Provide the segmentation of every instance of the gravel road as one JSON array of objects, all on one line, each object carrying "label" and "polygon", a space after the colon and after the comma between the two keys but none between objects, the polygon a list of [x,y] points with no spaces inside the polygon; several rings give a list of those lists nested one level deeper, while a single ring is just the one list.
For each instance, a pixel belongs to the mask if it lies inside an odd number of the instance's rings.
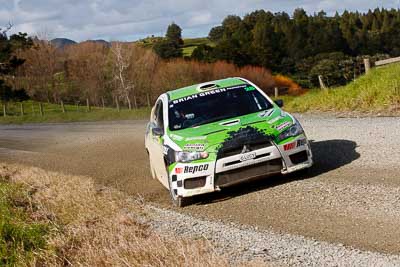
[{"label": "gravel road", "polygon": [[[195,204],[183,209],[171,209],[168,192],[156,181],[149,178],[147,157],[143,144],[145,121],[89,123],[0,126],[0,161],[23,163],[67,173],[92,176],[100,184],[114,187],[133,195],[139,194],[146,200],[154,203],[155,215],[155,230],[168,228],[179,234],[189,234],[205,236],[220,244],[225,252],[230,251],[238,244],[231,257],[256,257],[286,265],[372,265],[400,265],[400,227],[400,144],[397,140],[400,130],[400,120],[396,118],[337,118],[325,116],[297,115],[312,142],[315,165],[309,174],[272,177],[193,199]],[[201,225],[200,230],[190,225],[182,224],[182,220]],[[157,213],[169,223],[165,227]]]}]

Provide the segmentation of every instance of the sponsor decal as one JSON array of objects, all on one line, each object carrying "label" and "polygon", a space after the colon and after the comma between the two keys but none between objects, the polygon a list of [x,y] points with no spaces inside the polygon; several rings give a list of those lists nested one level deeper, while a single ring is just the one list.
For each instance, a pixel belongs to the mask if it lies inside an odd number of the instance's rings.
[{"label": "sponsor decal", "polygon": [[197,143],[193,144],[186,144],[183,149],[189,151],[204,151],[205,145],[204,143],[200,144],[202,143],[196,144]]},{"label": "sponsor decal", "polygon": [[284,151],[287,151],[295,148],[296,146],[296,142],[291,142],[293,143],[285,144],[284,147]]},{"label": "sponsor decal", "polygon": [[186,138],[186,141],[203,140],[207,139],[207,137],[205,136],[197,136],[195,137],[190,137]]},{"label": "sponsor decal", "polygon": [[283,118],[285,117],[279,116],[276,117],[268,121],[269,124],[273,124]]},{"label": "sponsor decal", "polygon": [[201,165],[189,166],[181,167],[177,167],[175,168],[175,172],[176,174],[180,174],[185,173],[185,174],[189,173],[191,174],[195,174],[199,172],[207,171],[209,167],[209,164],[203,164]]},{"label": "sponsor decal", "polygon": [[286,121],[288,122],[285,122],[277,126],[276,127],[277,130],[280,131],[291,125],[293,123]]},{"label": "sponsor decal", "polygon": [[268,117],[274,112],[274,109],[272,109],[263,111],[257,115],[261,118]]},{"label": "sponsor decal", "polygon": [[240,158],[239,160],[242,162],[254,159],[256,158],[256,153],[254,152],[251,153],[243,154]]},{"label": "sponsor decal", "polygon": [[307,141],[306,143],[306,139],[301,139],[297,141],[297,147],[303,146],[306,145]]},{"label": "sponsor decal", "polygon": [[171,139],[179,141],[182,141],[184,138],[181,136],[174,134],[170,134]]},{"label": "sponsor decal", "polygon": [[249,85],[239,85],[237,86],[222,88],[220,88],[203,92],[184,97],[174,100],[172,100],[172,104],[176,104],[188,101],[199,98],[211,95],[213,95],[229,91],[230,90],[245,88]]},{"label": "sponsor decal", "polygon": [[255,87],[254,87],[250,85],[251,86],[248,86],[244,89],[247,91],[252,91],[256,90]]},{"label": "sponsor decal", "polygon": [[192,113],[188,114],[186,114],[185,117],[187,119],[194,119],[195,117],[196,116]]}]

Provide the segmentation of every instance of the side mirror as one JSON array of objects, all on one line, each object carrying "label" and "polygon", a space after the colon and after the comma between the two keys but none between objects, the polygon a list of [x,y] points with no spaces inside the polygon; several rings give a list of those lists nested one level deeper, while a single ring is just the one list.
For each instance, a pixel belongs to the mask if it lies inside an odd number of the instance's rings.
[{"label": "side mirror", "polygon": [[274,101],[277,106],[280,107],[280,108],[284,106],[284,101],[282,99],[278,99]]},{"label": "side mirror", "polygon": [[163,129],[158,127],[154,127],[153,129],[152,127],[152,133],[154,136],[158,136],[159,137],[163,135],[164,133]]}]

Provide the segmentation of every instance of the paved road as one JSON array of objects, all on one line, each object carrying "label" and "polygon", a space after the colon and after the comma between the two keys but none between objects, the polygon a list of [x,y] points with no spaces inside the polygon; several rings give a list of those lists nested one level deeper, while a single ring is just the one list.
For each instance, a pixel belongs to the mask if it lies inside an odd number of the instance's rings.
[{"label": "paved road", "polygon": [[[375,118],[343,119],[330,117],[306,116],[298,116],[312,142],[312,147],[315,159],[315,166],[309,174],[301,176],[295,175],[273,177],[194,199],[194,204],[181,210],[196,217],[245,224],[282,233],[296,234],[334,243],[340,243],[360,249],[396,254],[400,254],[400,145],[398,140],[400,131],[400,120],[396,118]],[[92,176],[100,184],[112,186],[133,195],[140,194],[147,200],[153,202],[162,207],[169,207],[169,196],[167,191],[156,181],[149,178],[147,156],[144,150],[143,140],[145,121],[140,121],[120,122],[88,123],[11,126],[0,126],[0,161],[24,163],[66,173]]]}]

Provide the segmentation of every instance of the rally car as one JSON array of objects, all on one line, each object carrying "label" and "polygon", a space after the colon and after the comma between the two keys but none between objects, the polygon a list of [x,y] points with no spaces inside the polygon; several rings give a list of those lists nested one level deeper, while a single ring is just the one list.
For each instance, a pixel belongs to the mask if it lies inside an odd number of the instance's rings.
[{"label": "rally car", "polygon": [[186,205],[190,197],[219,190],[223,188],[255,178],[264,177],[275,174],[286,174],[309,168],[313,164],[311,148],[303,129],[299,122],[291,115],[281,109],[283,102],[279,100],[273,101],[259,88],[251,82],[242,78],[229,78],[187,87],[168,92],[161,95],[152,109],[150,120],[147,126],[145,137],[145,146],[149,156],[152,177],[157,179],[169,190],[173,204],[180,207]]}]

